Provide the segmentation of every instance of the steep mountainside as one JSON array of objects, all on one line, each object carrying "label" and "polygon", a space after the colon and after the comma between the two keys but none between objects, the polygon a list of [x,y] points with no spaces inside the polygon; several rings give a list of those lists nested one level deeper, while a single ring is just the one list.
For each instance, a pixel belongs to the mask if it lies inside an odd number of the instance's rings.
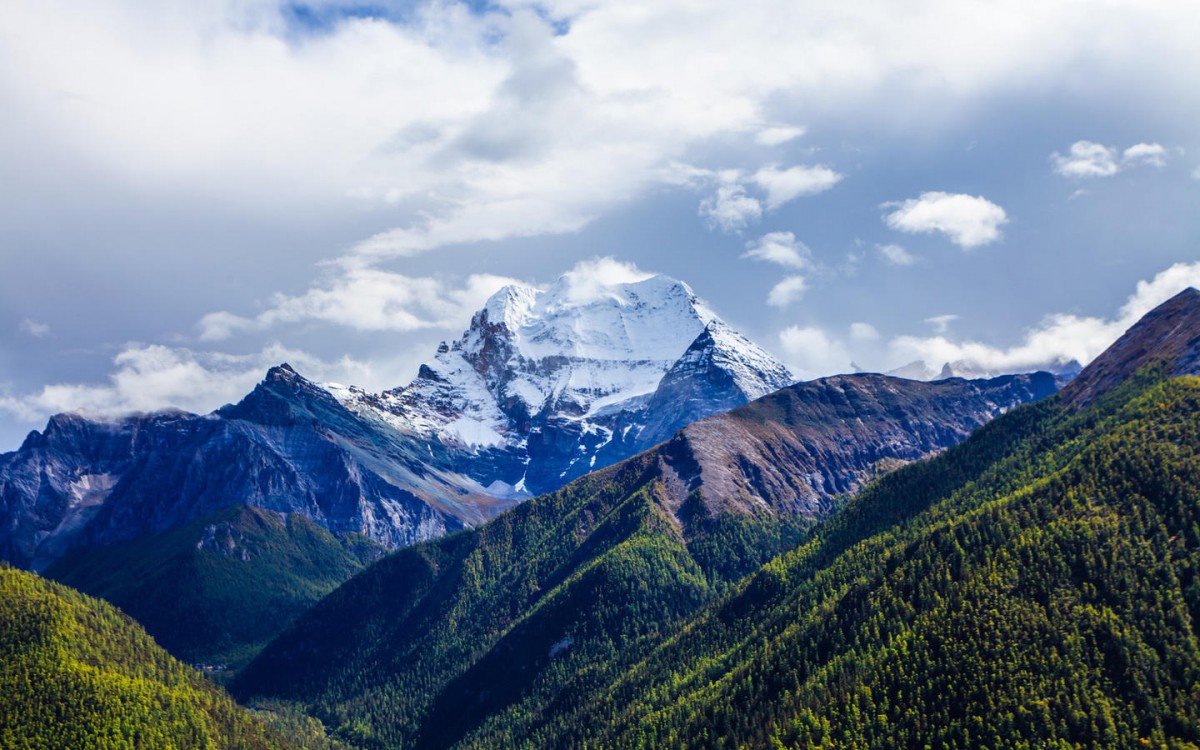
[{"label": "steep mountainside", "polygon": [[236,670],[303,611],[382,554],[384,549],[363,537],[337,538],[298,513],[286,514],[245,506],[234,506],[170,530],[111,545],[76,547],[46,569],[45,575],[92,596],[102,597],[136,619],[166,650],[184,661]]},{"label": "steep mountainside", "polygon": [[451,462],[442,446],[407,437],[384,424],[351,414],[328,393],[284,366],[273,368],[261,384],[241,402],[203,417],[179,412],[133,417],[109,423],[63,414],[51,419],[44,433],[33,432],[18,451],[0,457],[0,556],[18,565],[40,568],[78,544],[109,544],[168,529],[233,505],[247,504],[285,513],[301,513],[332,532],[361,534],[392,548],[480,522],[504,506],[471,479],[443,468]]},{"label": "steep mountainside", "polygon": [[1074,405],[1085,405],[1125,380],[1137,371],[1151,363],[1165,361],[1170,363],[1170,372],[1174,375],[1200,375],[1200,291],[1189,287],[1144,316],[1130,331],[1089,365],[1087,369],[1064,390],[1063,398]]},{"label": "steep mountainside", "polygon": [[666,439],[688,422],[744,403],[792,382],[784,366],[718,320],[684,283],[658,276],[623,284],[584,283],[565,277],[546,291],[514,286],[499,291],[476,316],[460,340],[443,348],[410,386],[377,395],[339,386],[317,387],[284,365],[272,369],[262,383],[242,401],[202,417],[175,411],[103,422],[72,415],[53,416],[44,431],[31,433],[19,450],[0,457],[0,559],[38,570],[78,544],[105,545],[160,531],[241,503],[306,516],[334,533],[363,535],[392,549],[477,524],[533,493],[551,490]]},{"label": "steep mountainside", "polygon": [[239,706],[199,674],[167,655],[143,630],[114,608],[32,574],[0,566],[0,721],[0,746],[7,748],[192,748],[213,747],[246,749],[326,747],[330,744],[302,723],[281,731]]},{"label": "steep mountainside", "polygon": [[690,421],[738,406],[794,382],[784,365],[719,320],[685,283],[660,275],[629,283],[582,282],[567,275],[546,290],[511,285],[497,292],[473,318],[469,329],[451,345],[443,345],[410,385],[373,396],[356,389],[333,389],[345,403],[360,414],[377,414],[400,430],[458,449],[461,459],[455,466],[498,494],[511,493],[523,496],[554,490],[574,478],[624,459],[665,439]]},{"label": "steep mountainside", "polygon": [[825,378],[782,389],[744,407],[699,421],[685,428],[662,449],[664,489],[667,507],[676,508],[692,493],[699,491],[710,515],[728,511],[736,513],[792,512],[813,519],[821,517],[836,496],[850,494],[880,473],[954,445],[991,419],[1017,406],[1049,396],[1057,390],[1054,377],[1045,372],[976,381],[953,379],[928,383],[874,375],[850,375]]},{"label": "steep mountainside", "polygon": [[[1196,747],[1200,739],[1200,436],[1200,378],[1168,377],[1197,354],[1196,345],[1156,350],[1149,325],[1135,330],[1109,353],[1144,350],[1143,367],[1121,383],[1112,379],[1081,408],[1066,394],[1002,417],[944,456],[894,472],[854,499],[800,547],[762,568],[609,685],[593,684],[568,705],[540,716],[530,703],[496,715],[461,745],[474,747],[518,739],[533,746],[706,747],[718,736],[729,746],[776,747]],[[1200,327],[1188,322],[1188,341]]]},{"label": "steep mountainside", "polygon": [[[664,446],[529,503],[478,530],[406,549],[354,578],[300,619],[250,666],[235,687],[245,696],[278,696],[294,701],[331,723],[345,738],[373,747],[948,747],[1196,747],[1200,740],[1200,631],[1200,379],[1169,377],[1196,354],[1196,345],[1156,351],[1145,327],[1133,330],[1109,352],[1145,348],[1144,368],[1096,392],[1084,407],[1058,396],[1011,411],[939,455],[887,474],[814,529],[804,543],[737,581],[757,555],[784,546],[797,529],[733,513],[739,502],[713,502],[700,485],[673,511]],[[730,415],[770,415],[771,398]],[[798,411],[779,421],[813,429]]]},{"label": "steep mountainside", "polygon": [[1000,411],[1053,391],[1053,377],[1044,374],[978,382],[954,380],[928,384],[877,376],[844,376],[793,386],[730,413],[698,422],[668,443],[524,504],[477,530],[409,548],[377,564],[330,595],[265,650],[240,677],[236,689],[245,697],[268,696],[298,701],[336,725],[345,739],[389,746],[441,746],[453,743],[490,716],[532,699],[542,712],[599,679],[616,679],[635,657],[739,578],[795,542],[805,528],[832,508],[834,494],[853,490],[880,468],[917,458],[951,445]]}]

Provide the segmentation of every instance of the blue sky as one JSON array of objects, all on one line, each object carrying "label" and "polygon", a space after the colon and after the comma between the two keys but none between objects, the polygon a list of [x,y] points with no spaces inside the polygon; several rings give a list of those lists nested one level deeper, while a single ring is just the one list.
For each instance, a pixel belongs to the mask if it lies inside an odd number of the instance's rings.
[{"label": "blue sky", "polygon": [[12,447],[56,410],[109,414],[174,406],[202,412],[239,397],[275,362],[287,359],[310,377],[384,388],[406,383],[439,340],[456,337],[484,297],[508,279],[544,284],[583,261],[600,257],[685,279],[723,316],[806,377],[851,369],[887,370],[918,358],[996,372],[1094,356],[1146,307],[1200,278],[1200,50],[1200,15],[1193,2],[757,2],[714,2],[282,3],[263,0],[40,2],[13,0],[0,41],[0,258],[0,450]]}]

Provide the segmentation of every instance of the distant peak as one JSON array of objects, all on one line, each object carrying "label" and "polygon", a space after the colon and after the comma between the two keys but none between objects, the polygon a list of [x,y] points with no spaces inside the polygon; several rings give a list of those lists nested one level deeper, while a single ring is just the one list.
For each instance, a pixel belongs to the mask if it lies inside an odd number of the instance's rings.
[{"label": "distant peak", "polygon": [[270,368],[267,373],[265,379],[267,381],[291,381],[298,377],[298,373],[286,362]]}]

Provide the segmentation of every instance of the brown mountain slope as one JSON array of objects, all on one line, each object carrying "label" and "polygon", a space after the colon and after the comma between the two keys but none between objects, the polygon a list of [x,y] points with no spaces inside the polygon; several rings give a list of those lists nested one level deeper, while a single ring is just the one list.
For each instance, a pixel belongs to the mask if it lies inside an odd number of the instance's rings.
[{"label": "brown mountain slope", "polygon": [[1063,389],[1062,399],[1075,406],[1086,405],[1125,380],[1135,372],[1151,362],[1164,361],[1169,363],[1171,375],[1193,375],[1200,373],[1200,290],[1189,287],[1148,313],[1087,367],[1080,375]]},{"label": "brown mountain slope", "polygon": [[697,490],[710,517],[725,512],[757,514],[781,512],[817,518],[827,511],[834,496],[852,493],[878,473],[932,454],[962,441],[975,429],[1013,407],[1051,395],[1056,389],[1054,377],[1046,372],[970,381],[957,378],[929,383],[871,374],[834,376],[787,387],[741,408],[691,424],[659,449],[668,507],[678,514],[687,497]]}]

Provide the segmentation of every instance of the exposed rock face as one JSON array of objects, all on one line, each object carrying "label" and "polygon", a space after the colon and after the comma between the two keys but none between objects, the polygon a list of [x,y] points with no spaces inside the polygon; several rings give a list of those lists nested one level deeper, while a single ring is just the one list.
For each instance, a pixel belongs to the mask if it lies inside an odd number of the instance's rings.
[{"label": "exposed rock face", "polygon": [[686,427],[659,449],[668,506],[679,513],[690,494],[698,490],[706,513],[793,513],[816,518],[824,513],[835,496],[852,493],[880,472],[929,455],[962,441],[974,430],[1010,408],[1049,396],[1057,390],[1054,376],[1047,372],[970,381],[957,378],[929,383],[877,375],[842,375],[794,385],[727,413],[706,418]]},{"label": "exposed rock face", "polygon": [[445,445],[457,457],[454,466],[497,494],[523,497],[557,489],[578,476],[625,459],[664,440],[690,421],[738,406],[795,381],[783,365],[718,319],[684,283],[661,275],[630,283],[599,284],[584,290],[565,277],[547,291],[512,285],[497,292],[473,318],[470,328],[453,345],[444,345],[410,385],[375,395],[352,389],[331,389],[351,410],[386,421],[400,431]]},{"label": "exposed rock face", "polygon": [[262,383],[241,402],[203,417],[179,412],[133,417],[109,424],[67,415],[54,416],[44,433],[33,432],[18,451],[0,457],[0,556],[18,565],[40,568],[77,543],[107,544],[170,528],[232,505],[247,504],[275,511],[301,513],[333,532],[359,532],[387,546],[399,547],[482,521],[504,506],[473,481],[444,468],[450,463],[442,447],[418,441],[349,412],[328,393],[284,366],[273,368]]},{"label": "exposed rock face", "polygon": [[393,549],[482,521],[523,498],[557,488],[590,471],[620,461],[666,439],[689,421],[737,406],[793,382],[788,369],[717,319],[685,284],[661,275],[630,283],[580,285],[565,278],[546,291],[510,285],[493,296],[454,345],[443,346],[409,386],[376,395],[338,386],[317,387],[285,365],[275,368],[246,399],[204,417],[178,412],[99,422],[65,414],[53,418],[44,433],[32,433],[19,451],[0,457],[0,556],[19,565],[41,567],[76,544],[107,544],[166,529],[232,505],[245,504],[280,512],[301,513],[333,532],[358,532]]}]

